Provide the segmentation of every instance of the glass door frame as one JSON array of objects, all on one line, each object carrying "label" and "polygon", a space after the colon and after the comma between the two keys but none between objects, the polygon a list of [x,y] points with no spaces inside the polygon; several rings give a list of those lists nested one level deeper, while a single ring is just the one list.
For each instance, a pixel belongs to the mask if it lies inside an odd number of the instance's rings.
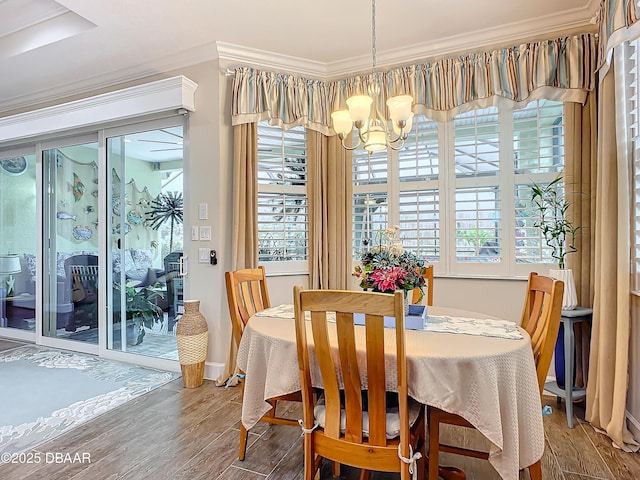
[{"label": "glass door frame", "polygon": [[[36,344],[40,345],[92,354],[99,355],[99,346],[104,334],[104,324],[101,320],[104,310],[105,301],[103,292],[105,283],[101,277],[105,268],[98,268],[98,344],[87,343],[81,341],[45,336],[43,331],[44,311],[44,304],[46,297],[44,267],[55,270],[56,259],[49,255],[45,255],[45,246],[43,242],[45,230],[45,222],[55,220],[55,211],[47,211],[46,189],[51,187],[45,183],[48,176],[45,171],[44,152],[48,150],[91,143],[98,143],[96,162],[98,166],[98,195],[97,199],[98,211],[98,225],[103,225],[105,195],[102,187],[104,180],[102,176],[101,159],[104,155],[104,143],[99,130],[95,132],[51,139],[37,144],[37,156],[40,162],[40,187],[38,191],[38,205],[40,222],[39,249],[41,253],[38,259],[37,268],[40,273],[40,284],[37,290],[36,301],[39,306],[36,318]],[[105,241],[97,228],[99,255],[99,262],[104,262],[102,254]],[[49,266],[44,264],[45,258],[49,262]],[[49,216],[45,219],[45,214]]]},{"label": "glass door frame", "polygon": [[[100,272],[100,285],[104,285],[102,298],[103,304],[100,310],[100,314],[99,349],[99,353],[101,357],[129,362],[135,357],[135,363],[144,366],[179,372],[181,367],[177,361],[136,354],[129,351],[124,352],[119,350],[109,349],[107,343],[107,332],[108,324],[112,319],[112,291],[109,280],[111,269],[103,268]],[[189,154],[188,130],[189,126],[188,115],[176,115],[170,117],[147,121],[143,121],[107,129],[101,131],[100,145],[102,154],[100,158],[100,175],[104,175],[105,188],[110,187],[109,177],[112,167],[107,157],[107,139],[124,136],[147,131],[176,126],[182,126],[184,139],[183,146],[183,180],[186,176]],[[104,259],[111,259],[109,247],[107,226],[110,226],[111,218],[108,214],[111,208],[107,197],[100,201],[101,209],[99,220],[101,226],[100,235],[100,256]],[[188,200],[188,188],[184,188],[184,202],[185,208],[183,228],[185,232],[190,231],[189,218],[187,211]],[[183,277],[185,293],[188,291],[188,271]],[[187,253],[184,251],[184,260],[186,265]],[[102,182],[102,176],[98,177]]]}]

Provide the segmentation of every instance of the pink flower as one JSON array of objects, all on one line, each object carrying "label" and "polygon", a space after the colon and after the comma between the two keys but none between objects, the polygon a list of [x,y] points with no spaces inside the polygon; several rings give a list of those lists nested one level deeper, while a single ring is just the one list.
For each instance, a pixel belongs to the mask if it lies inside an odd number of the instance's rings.
[{"label": "pink flower", "polygon": [[379,269],[375,270],[371,273],[371,277],[374,283],[374,287],[381,292],[394,291],[399,288],[400,288],[407,273],[401,267],[393,267],[390,269]]}]

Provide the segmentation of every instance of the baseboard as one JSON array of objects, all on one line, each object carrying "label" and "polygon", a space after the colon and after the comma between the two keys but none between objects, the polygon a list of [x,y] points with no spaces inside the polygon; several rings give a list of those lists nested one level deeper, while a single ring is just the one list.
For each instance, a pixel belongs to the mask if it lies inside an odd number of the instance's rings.
[{"label": "baseboard", "polygon": [[628,421],[627,423],[629,431],[630,431],[635,439],[640,439],[640,421],[638,421],[628,410],[624,412],[626,417]]},{"label": "baseboard", "polygon": [[204,378],[208,380],[215,380],[223,373],[225,365],[224,363],[212,362],[206,362],[205,367]]}]

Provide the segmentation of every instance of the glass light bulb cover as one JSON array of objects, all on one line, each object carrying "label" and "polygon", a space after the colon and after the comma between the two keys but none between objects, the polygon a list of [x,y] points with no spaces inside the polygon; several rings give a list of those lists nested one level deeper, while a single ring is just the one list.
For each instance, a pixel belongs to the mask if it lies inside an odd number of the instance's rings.
[{"label": "glass light bulb cover", "polygon": [[370,113],[373,100],[370,96],[364,95],[356,95],[347,99],[346,101],[352,121],[364,121],[368,120]]},{"label": "glass light bulb cover", "polygon": [[375,125],[367,132],[367,136],[366,141],[364,146],[365,150],[370,151],[377,151],[385,149],[387,147],[386,138],[386,132],[382,127]]},{"label": "glass light bulb cover", "polygon": [[[413,112],[407,120],[405,126],[402,130],[403,133],[406,134],[411,131],[412,127],[412,123],[414,115],[413,116]],[[392,121],[393,129],[394,133],[397,135],[401,135],[401,130],[396,121]]]},{"label": "glass light bulb cover", "polygon": [[406,120],[412,115],[411,106],[414,99],[409,95],[400,95],[388,99],[386,103],[389,109],[390,116],[393,121]]},{"label": "glass light bulb cover", "polygon": [[332,121],[333,123],[333,127],[336,133],[345,136],[351,132],[353,125],[350,114],[348,110],[339,110],[331,114]]}]

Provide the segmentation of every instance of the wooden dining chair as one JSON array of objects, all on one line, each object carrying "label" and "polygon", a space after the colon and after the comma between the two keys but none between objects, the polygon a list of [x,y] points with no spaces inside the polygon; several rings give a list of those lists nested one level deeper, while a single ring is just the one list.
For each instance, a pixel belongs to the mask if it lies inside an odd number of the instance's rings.
[{"label": "wooden dining chair", "polygon": [[[564,282],[532,272],[529,277],[522,317],[520,326],[527,331],[531,338],[531,343],[536,369],[538,383],[541,396],[550,363],[559,329],[564,288]],[[439,452],[444,452],[484,459],[488,459],[490,455],[486,452],[439,443],[439,428],[441,423],[472,428],[476,428],[459,415],[447,412],[433,407],[428,407],[429,440],[429,480],[438,480]],[[528,467],[531,480],[542,480],[541,460]]]},{"label": "wooden dining chair", "polygon": [[412,304],[416,304],[420,303],[422,293],[426,298],[426,306],[433,306],[433,264],[426,267],[425,271],[422,275],[426,281],[426,293],[422,292],[417,288],[413,290],[412,299]]},{"label": "wooden dining chair", "polygon": [[[245,269],[227,272],[225,273],[228,304],[232,325],[233,336],[237,346],[239,346],[244,328],[252,315],[271,306],[266,281],[265,267],[261,266],[255,269]],[[297,420],[276,416],[276,407],[279,400],[295,401],[300,402],[302,398],[299,391],[294,393],[266,400],[271,404],[271,409],[259,420],[268,423],[285,425],[298,426]],[[245,459],[248,433],[245,427],[241,423],[240,432],[239,461]]]},{"label": "wooden dining chair", "polygon": [[[377,293],[334,290],[304,290],[297,285],[294,289],[296,337],[303,403],[304,458],[304,480],[312,480],[323,458],[362,469],[361,479],[369,478],[371,471],[400,472],[402,480],[410,479],[410,465],[420,479],[424,477],[424,407],[408,397],[404,320],[403,294],[398,291],[393,295]],[[394,353],[394,368],[397,372],[397,393],[387,392],[386,369],[390,368],[388,356]],[[384,316],[396,317],[396,324],[391,345],[385,345]],[[315,403],[311,371],[319,373],[324,393]],[[353,315],[358,313],[364,317],[365,326],[355,328]],[[311,341],[308,336],[305,312],[310,312]],[[335,326],[331,325],[327,312],[335,312]]]}]

